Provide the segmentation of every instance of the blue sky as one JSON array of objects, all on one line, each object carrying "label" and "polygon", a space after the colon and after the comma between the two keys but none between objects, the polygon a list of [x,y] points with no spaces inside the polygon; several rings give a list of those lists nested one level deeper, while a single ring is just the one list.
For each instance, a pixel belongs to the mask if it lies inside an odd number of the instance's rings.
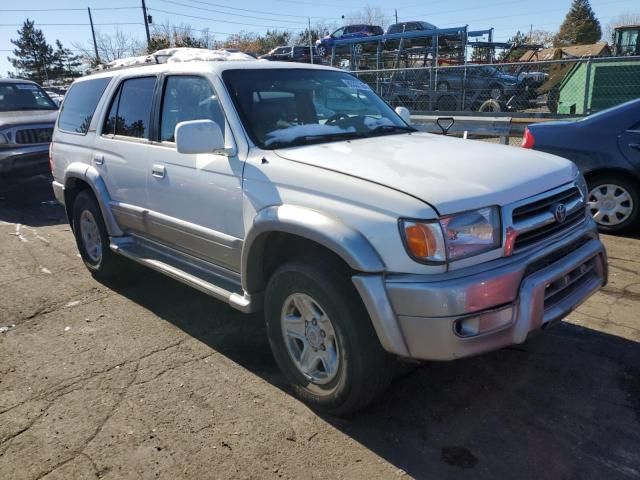
[{"label": "blue sky", "polygon": [[[458,0],[454,2],[405,0],[394,2],[378,0],[330,0],[330,2],[307,0],[271,0],[267,2],[258,0],[238,0],[232,3],[225,0],[145,0],[155,23],[189,24],[195,29],[210,29],[217,39],[223,40],[227,35],[241,30],[263,32],[269,27],[297,30],[306,27],[306,16],[312,16],[312,23],[340,24],[342,15],[348,16],[366,6],[379,7],[391,21],[396,7],[400,21],[416,19],[425,20],[443,28],[468,24],[471,29],[495,28],[495,40],[505,40],[518,30],[528,31],[532,24],[534,29],[557,30],[571,4],[571,0],[539,0],[535,3],[510,0]],[[4,76],[11,66],[7,59],[13,47],[10,41],[25,18],[32,18],[52,45],[59,38],[65,46],[71,47],[72,42],[89,43],[91,36],[86,8],[91,7],[94,22],[101,33],[110,34],[118,28],[139,38],[144,38],[140,0],[68,0],[53,2],[49,0],[24,0],[20,2],[0,0],[0,74]],[[592,0],[591,5],[604,27],[612,19],[622,13],[629,12],[640,13],[640,3],[636,0]],[[10,11],[20,9],[49,9],[53,8],[79,9],[74,11]],[[77,25],[49,25],[45,24],[81,24]],[[99,10],[115,7],[119,10]],[[208,17],[203,19],[193,17]]]}]

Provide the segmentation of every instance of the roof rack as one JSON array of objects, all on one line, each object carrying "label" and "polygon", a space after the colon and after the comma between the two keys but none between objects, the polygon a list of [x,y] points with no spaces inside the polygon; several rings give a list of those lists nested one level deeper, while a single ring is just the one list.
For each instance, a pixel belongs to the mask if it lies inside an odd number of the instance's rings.
[{"label": "roof rack", "polygon": [[151,54],[147,55],[127,57],[115,60],[106,64],[100,65],[93,71],[108,71],[159,64],[198,61],[251,61],[257,59],[236,49],[221,49],[215,50],[200,48],[179,47],[159,50]]}]

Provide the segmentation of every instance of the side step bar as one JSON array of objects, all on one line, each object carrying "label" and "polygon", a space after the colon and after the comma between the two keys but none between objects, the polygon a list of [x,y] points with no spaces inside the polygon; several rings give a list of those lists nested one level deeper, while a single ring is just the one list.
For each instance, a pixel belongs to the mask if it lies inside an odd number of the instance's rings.
[{"label": "side step bar", "polygon": [[161,251],[159,247],[154,248],[131,237],[119,237],[111,239],[110,249],[116,253],[168,276],[228,304],[234,308],[245,313],[253,313],[261,308],[260,299],[253,298],[244,292],[237,280],[207,271],[204,267],[193,261],[188,261],[188,257],[172,251]]}]

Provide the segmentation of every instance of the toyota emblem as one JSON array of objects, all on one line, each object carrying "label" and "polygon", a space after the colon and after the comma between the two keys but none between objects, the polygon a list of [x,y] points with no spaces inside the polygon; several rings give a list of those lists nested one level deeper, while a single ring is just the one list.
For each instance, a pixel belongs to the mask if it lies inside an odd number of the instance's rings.
[{"label": "toyota emblem", "polygon": [[564,204],[557,204],[553,207],[552,212],[557,222],[558,223],[562,223],[565,221],[567,212],[566,213],[566,208]]}]

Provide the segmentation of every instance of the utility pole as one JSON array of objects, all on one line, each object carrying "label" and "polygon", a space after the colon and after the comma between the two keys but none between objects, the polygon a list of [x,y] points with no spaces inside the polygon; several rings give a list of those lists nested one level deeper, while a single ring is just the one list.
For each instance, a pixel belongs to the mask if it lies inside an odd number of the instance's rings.
[{"label": "utility pole", "polygon": [[308,29],[309,39],[310,59],[310,63],[313,64],[314,62],[313,42],[312,35],[310,17],[308,17]]},{"label": "utility pole", "polygon": [[395,22],[397,25],[398,21],[398,18],[397,9],[395,9]]},{"label": "utility pole", "polygon": [[95,33],[94,26],[90,9],[88,6],[88,12],[91,29],[96,60],[96,64],[100,65],[101,61],[99,55],[98,50]]},{"label": "utility pole", "polygon": [[147,42],[147,48],[149,48],[150,44],[150,37],[149,26],[147,10],[145,2],[145,0],[142,0],[142,6],[144,22],[146,34]]}]

